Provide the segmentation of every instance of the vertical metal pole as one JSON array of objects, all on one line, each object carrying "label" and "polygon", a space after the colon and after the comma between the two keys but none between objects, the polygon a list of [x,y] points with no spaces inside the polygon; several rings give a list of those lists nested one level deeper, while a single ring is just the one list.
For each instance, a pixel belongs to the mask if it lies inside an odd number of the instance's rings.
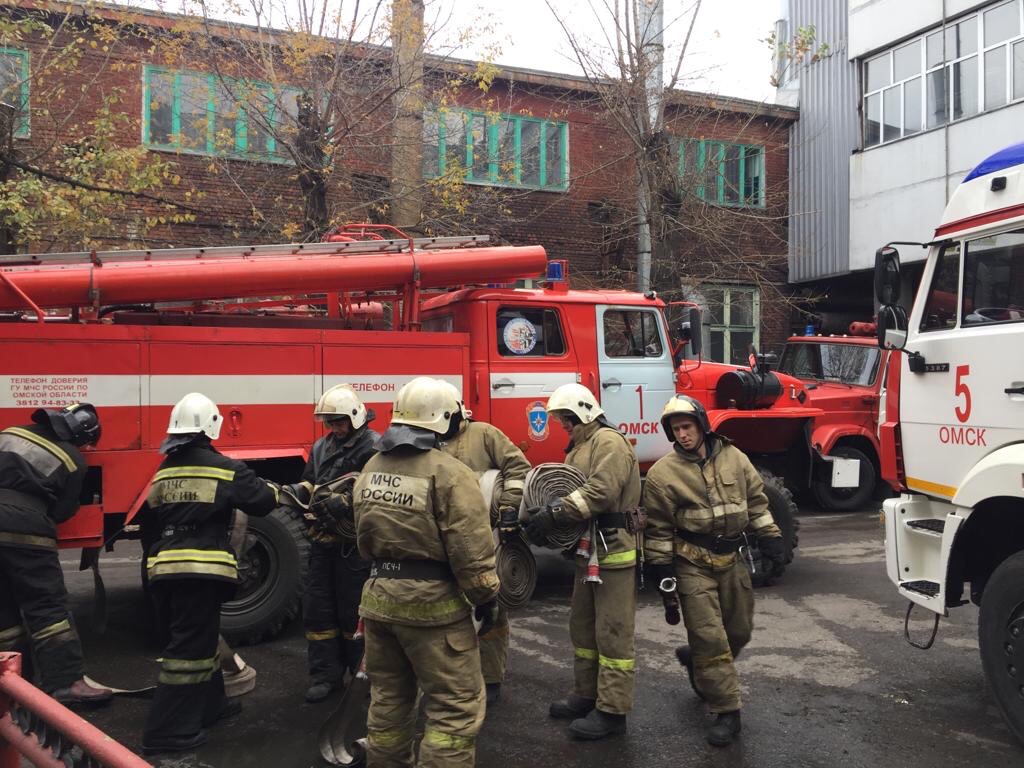
[{"label": "vertical metal pole", "polygon": [[643,76],[643,104],[646,108],[646,113],[640,123],[643,127],[644,148],[638,155],[638,197],[637,204],[638,226],[637,257],[637,290],[646,293],[651,287],[652,246],[650,225],[651,197],[649,164],[651,159],[646,148],[652,144],[651,139],[657,135],[661,127],[662,101],[664,85],[663,72],[664,47],[663,40],[663,0],[637,0],[639,14],[638,45]]}]

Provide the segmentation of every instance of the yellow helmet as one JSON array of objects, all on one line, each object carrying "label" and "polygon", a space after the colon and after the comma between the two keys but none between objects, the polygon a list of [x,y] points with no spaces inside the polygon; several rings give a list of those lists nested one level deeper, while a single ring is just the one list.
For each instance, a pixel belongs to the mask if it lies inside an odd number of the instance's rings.
[{"label": "yellow helmet", "polygon": [[694,398],[683,394],[676,394],[666,403],[661,416],[661,422],[663,430],[670,442],[674,442],[675,440],[670,423],[671,417],[679,415],[690,416],[696,420],[703,433],[707,434],[712,431],[706,411],[702,403]]},{"label": "yellow helmet", "polygon": [[447,383],[430,377],[420,376],[406,383],[398,392],[393,409],[392,424],[402,424],[423,428],[443,436],[448,431],[453,415],[459,411],[460,405],[452,396]]},{"label": "yellow helmet", "polygon": [[604,413],[593,393],[583,385],[575,383],[569,383],[560,386],[554,390],[548,400],[546,407],[548,413],[560,410],[567,410],[575,414],[583,424],[591,423]]},{"label": "yellow helmet", "polygon": [[314,417],[321,421],[330,421],[344,416],[350,419],[353,429],[360,429],[367,421],[367,411],[365,406],[356,394],[351,385],[342,383],[334,386],[325,391],[314,408]]}]

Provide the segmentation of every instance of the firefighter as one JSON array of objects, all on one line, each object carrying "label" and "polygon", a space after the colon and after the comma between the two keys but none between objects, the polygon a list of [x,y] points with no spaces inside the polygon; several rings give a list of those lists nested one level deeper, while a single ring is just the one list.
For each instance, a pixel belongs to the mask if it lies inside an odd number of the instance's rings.
[{"label": "firefighter", "polygon": [[738,552],[746,544],[745,529],[753,530],[764,560],[778,576],[785,564],[781,534],[770,513],[762,479],[745,454],[712,430],[702,403],[686,395],[675,395],[665,407],[660,421],[666,435],[673,443],[673,450],[656,463],[647,474],[643,502],[649,518],[645,534],[645,555],[660,584],[675,582],[689,644],[676,649],[677,658],[686,669],[696,694],[706,700],[715,718],[707,731],[707,740],[714,746],[727,746],[741,730],[739,681],[733,661],[751,637],[754,605],[750,574]]},{"label": "firefighter", "polygon": [[160,535],[148,552],[147,569],[150,590],[168,640],[161,659],[161,673],[143,733],[142,747],[145,754],[192,750],[206,741],[205,728],[240,711],[241,703],[225,697],[223,676],[217,654],[221,603],[232,596],[238,581],[237,561],[229,542],[229,524],[235,507],[250,515],[265,516],[277,506],[278,487],[261,479],[243,463],[224,456],[211,445],[221,432],[222,417],[215,403],[203,394],[189,393],[172,408],[167,434],[159,450],[167,456],[153,477],[147,499],[149,517],[157,527]]},{"label": "firefighter", "polygon": [[361,558],[354,541],[346,540],[339,532],[338,521],[352,516],[352,495],[323,489],[314,494],[314,489],[350,473],[360,471],[369,458],[376,453],[377,435],[368,426],[373,417],[349,385],[340,383],[323,393],[314,410],[314,418],[323,422],[329,432],[314,443],[299,486],[289,487],[298,497],[312,495],[309,535],[312,540],[303,599],[303,622],[307,641],[310,684],[304,699],[311,703],[323,701],[334,690],[342,685],[346,671],[352,675],[356,674],[363,652],[363,641],[354,638],[358,621],[358,609],[363,585],[369,573],[370,562]]},{"label": "firefighter", "polygon": [[[440,446],[443,451],[453,456],[480,475],[492,469],[498,470],[502,479],[502,490],[496,515],[491,515],[490,524],[493,529],[501,524],[501,531],[517,536],[516,523],[522,497],[523,481],[531,466],[524,455],[502,431],[488,423],[471,421],[472,412],[466,409],[458,389],[452,384],[442,381],[453,401],[457,426],[452,437],[441,442]],[[493,629],[480,637],[481,662],[488,705],[494,705],[500,698],[500,688],[506,672],[509,643],[509,623],[507,610],[499,604],[498,618]]]},{"label": "firefighter", "polygon": [[485,694],[473,614],[482,624],[479,632],[486,633],[496,620],[498,584],[488,514],[474,473],[459,461],[437,449],[438,438],[453,438],[457,411],[443,385],[435,379],[420,376],[403,386],[396,397],[391,425],[381,438],[380,452],[367,463],[356,484],[354,504],[359,551],[374,563],[363,593],[360,613],[365,626],[366,670],[372,686],[368,722],[368,765],[373,766],[412,766],[417,711],[417,689],[422,690],[426,720],[417,765],[429,768],[473,766],[475,758],[475,740],[485,715]]},{"label": "firefighter", "polygon": [[580,384],[564,384],[551,394],[545,409],[571,436],[565,463],[580,470],[587,478],[584,485],[532,515],[526,522],[526,534],[533,543],[541,546],[554,525],[592,520],[600,569],[599,582],[587,573],[587,557],[578,557],[570,615],[570,634],[574,649],[574,687],[567,699],[550,704],[550,717],[570,720],[569,733],[580,739],[598,739],[626,731],[626,715],[632,709],[635,667],[634,650],[634,618],[636,602],[636,547],[634,535],[627,530],[628,515],[636,510],[640,500],[640,480],[637,456],[625,437],[607,421],[592,392]]},{"label": "firefighter", "polygon": [[27,678],[31,678],[29,647],[34,651],[42,689],[63,703],[95,705],[111,701],[111,690],[91,686],[84,680],[82,647],[69,608],[63,574],[58,558],[57,525],[73,517],[78,510],[87,465],[78,448],[98,442],[101,432],[98,415],[92,404],[82,403],[59,409],[38,409],[31,415],[32,425],[8,428],[0,432],[0,651],[22,651]]}]

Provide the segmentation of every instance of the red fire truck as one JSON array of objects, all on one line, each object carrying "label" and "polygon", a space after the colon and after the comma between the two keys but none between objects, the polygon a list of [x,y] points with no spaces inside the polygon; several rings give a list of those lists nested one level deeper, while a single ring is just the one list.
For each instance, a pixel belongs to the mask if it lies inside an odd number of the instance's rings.
[{"label": "red fire truck", "polygon": [[[611,419],[628,435],[645,467],[669,450],[658,420],[664,403],[676,390],[692,393],[708,405],[713,425],[793,486],[806,486],[819,462],[807,440],[807,423],[821,412],[804,405],[808,394],[802,382],[755,366],[749,369],[684,359],[682,342],[671,345],[662,302],[654,294],[568,290],[562,262],[548,263],[543,247],[492,247],[481,237],[413,240],[394,230],[387,239],[367,224],[339,230],[322,243],[0,257],[0,427],[25,422],[34,408],[87,400],[97,406],[103,422],[103,440],[86,454],[90,465],[79,514],[59,529],[62,545],[83,547],[83,567],[117,539],[149,536],[140,514],[172,405],[188,391],[202,391],[218,403],[226,421],[217,448],[250,464],[259,475],[287,483],[297,479],[320,428],[311,417],[311,406],[328,386],[348,381],[377,413],[374,429],[387,427],[396,390],[415,375],[439,376],[460,387],[476,418],[497,424],[536,463],[561,460],[566,437],[550,426],[544,408],[548,394],[563,382],[581,382],[597,393]],[[241,567],[239,596],[224,608],[223,629],[238,641],[270,635],[297,612],[307,545],[301,521],[284,506],[266,518],[251,520]],[[796,544],[795,506],[783,483],[767,475],[773,509],[792,547]],[[546,272],[549,279],[533,288],[504,287],[517,280],[534,280]],[[693,319],[691,348],[699,348],[699,313]]]}]

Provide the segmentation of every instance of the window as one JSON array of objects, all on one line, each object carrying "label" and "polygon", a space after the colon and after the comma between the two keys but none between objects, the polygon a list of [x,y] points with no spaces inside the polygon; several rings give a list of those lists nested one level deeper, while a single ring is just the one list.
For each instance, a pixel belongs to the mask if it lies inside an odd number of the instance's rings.
[{"label": "window", "polygon": [[507,307],[501,307],[497,313],[497,350],[500,356],[513,357],[559,355],[565,354],[566,348],[558,314],[554,309]]},{"label": "window", "polygon": [[957,20],[864,61],[862,71],[863,93],[863,141],[865,148],[887,142],[1002,106],[1012,101],[1024,99],[1024,0],[1007,0]]},{"label": "window", "polygon": [[659,331],[658,317],[654,312],[642,310],[609,309],[604,312],[603,323],[604,353],[609,358],[642,358],[661,357],[663,353],[663,345]]},{"label": "window", "polygon": [[950,329],[956,326],[956,309],[959,279],[960,253],[960,243],[952,243],[944,246],[935,265],[933,276],[920,327],[921,332]]},{"label": "window", "polygon": [[880,358],[880,350],[875,346],[836,343],[836,344],[820,344],[821,365],[822,379],[835,381],[850,385],[870,386],[874,383]]},{"label": "window", "polygon": [[427,111],[424,120],[424,178],[434,178],[454,172],[467,182],[503,186],[560,191],[568,189],[568,125],[564,122],[529,117],[478,112],[469,110],[445,108]]},{"label": "window", "polygon": [[817,344],[809,343],[786,343],[779,366],[779,371],[803,379],[809,379],[818,380],[822,379],[820,357]]},{"label": "window", "polygon": [[682,140],[679,145],[678,172],[684,185],[695,190],[700,199],[720,205],[747,207],[764,207],[764,147],[693,139]]},{"label": "window", "polygon": [[17,112],[14,135],[20,138],[28,137],[29,133],[29,54],[25,51],[0,47],[0,101],[14,106]]},{"label": "window", "polygon": [[144,143],[151,147],[201,154],[234,156],[274,161],[288,161],[279,139],[281,135],[294,129],[296,122],[298,89],[275,89],[267,83],[224,79],[214,74],[171,70],[146,65],[144,72]]},{"label": "window", "polygon": [[962,326],[1024,321],[1024,229],[967,242],[964,263],[962,310]]},{"label": "window", "polygon": [[709,358],[715,361],[743,365],[747,364],[750,345],[757,346],[759,342],[759,293],[756,288],[747,286],[707,286],[703,289],[706,303],[704,328],[706,333],[704,348],[708,351]]}]

